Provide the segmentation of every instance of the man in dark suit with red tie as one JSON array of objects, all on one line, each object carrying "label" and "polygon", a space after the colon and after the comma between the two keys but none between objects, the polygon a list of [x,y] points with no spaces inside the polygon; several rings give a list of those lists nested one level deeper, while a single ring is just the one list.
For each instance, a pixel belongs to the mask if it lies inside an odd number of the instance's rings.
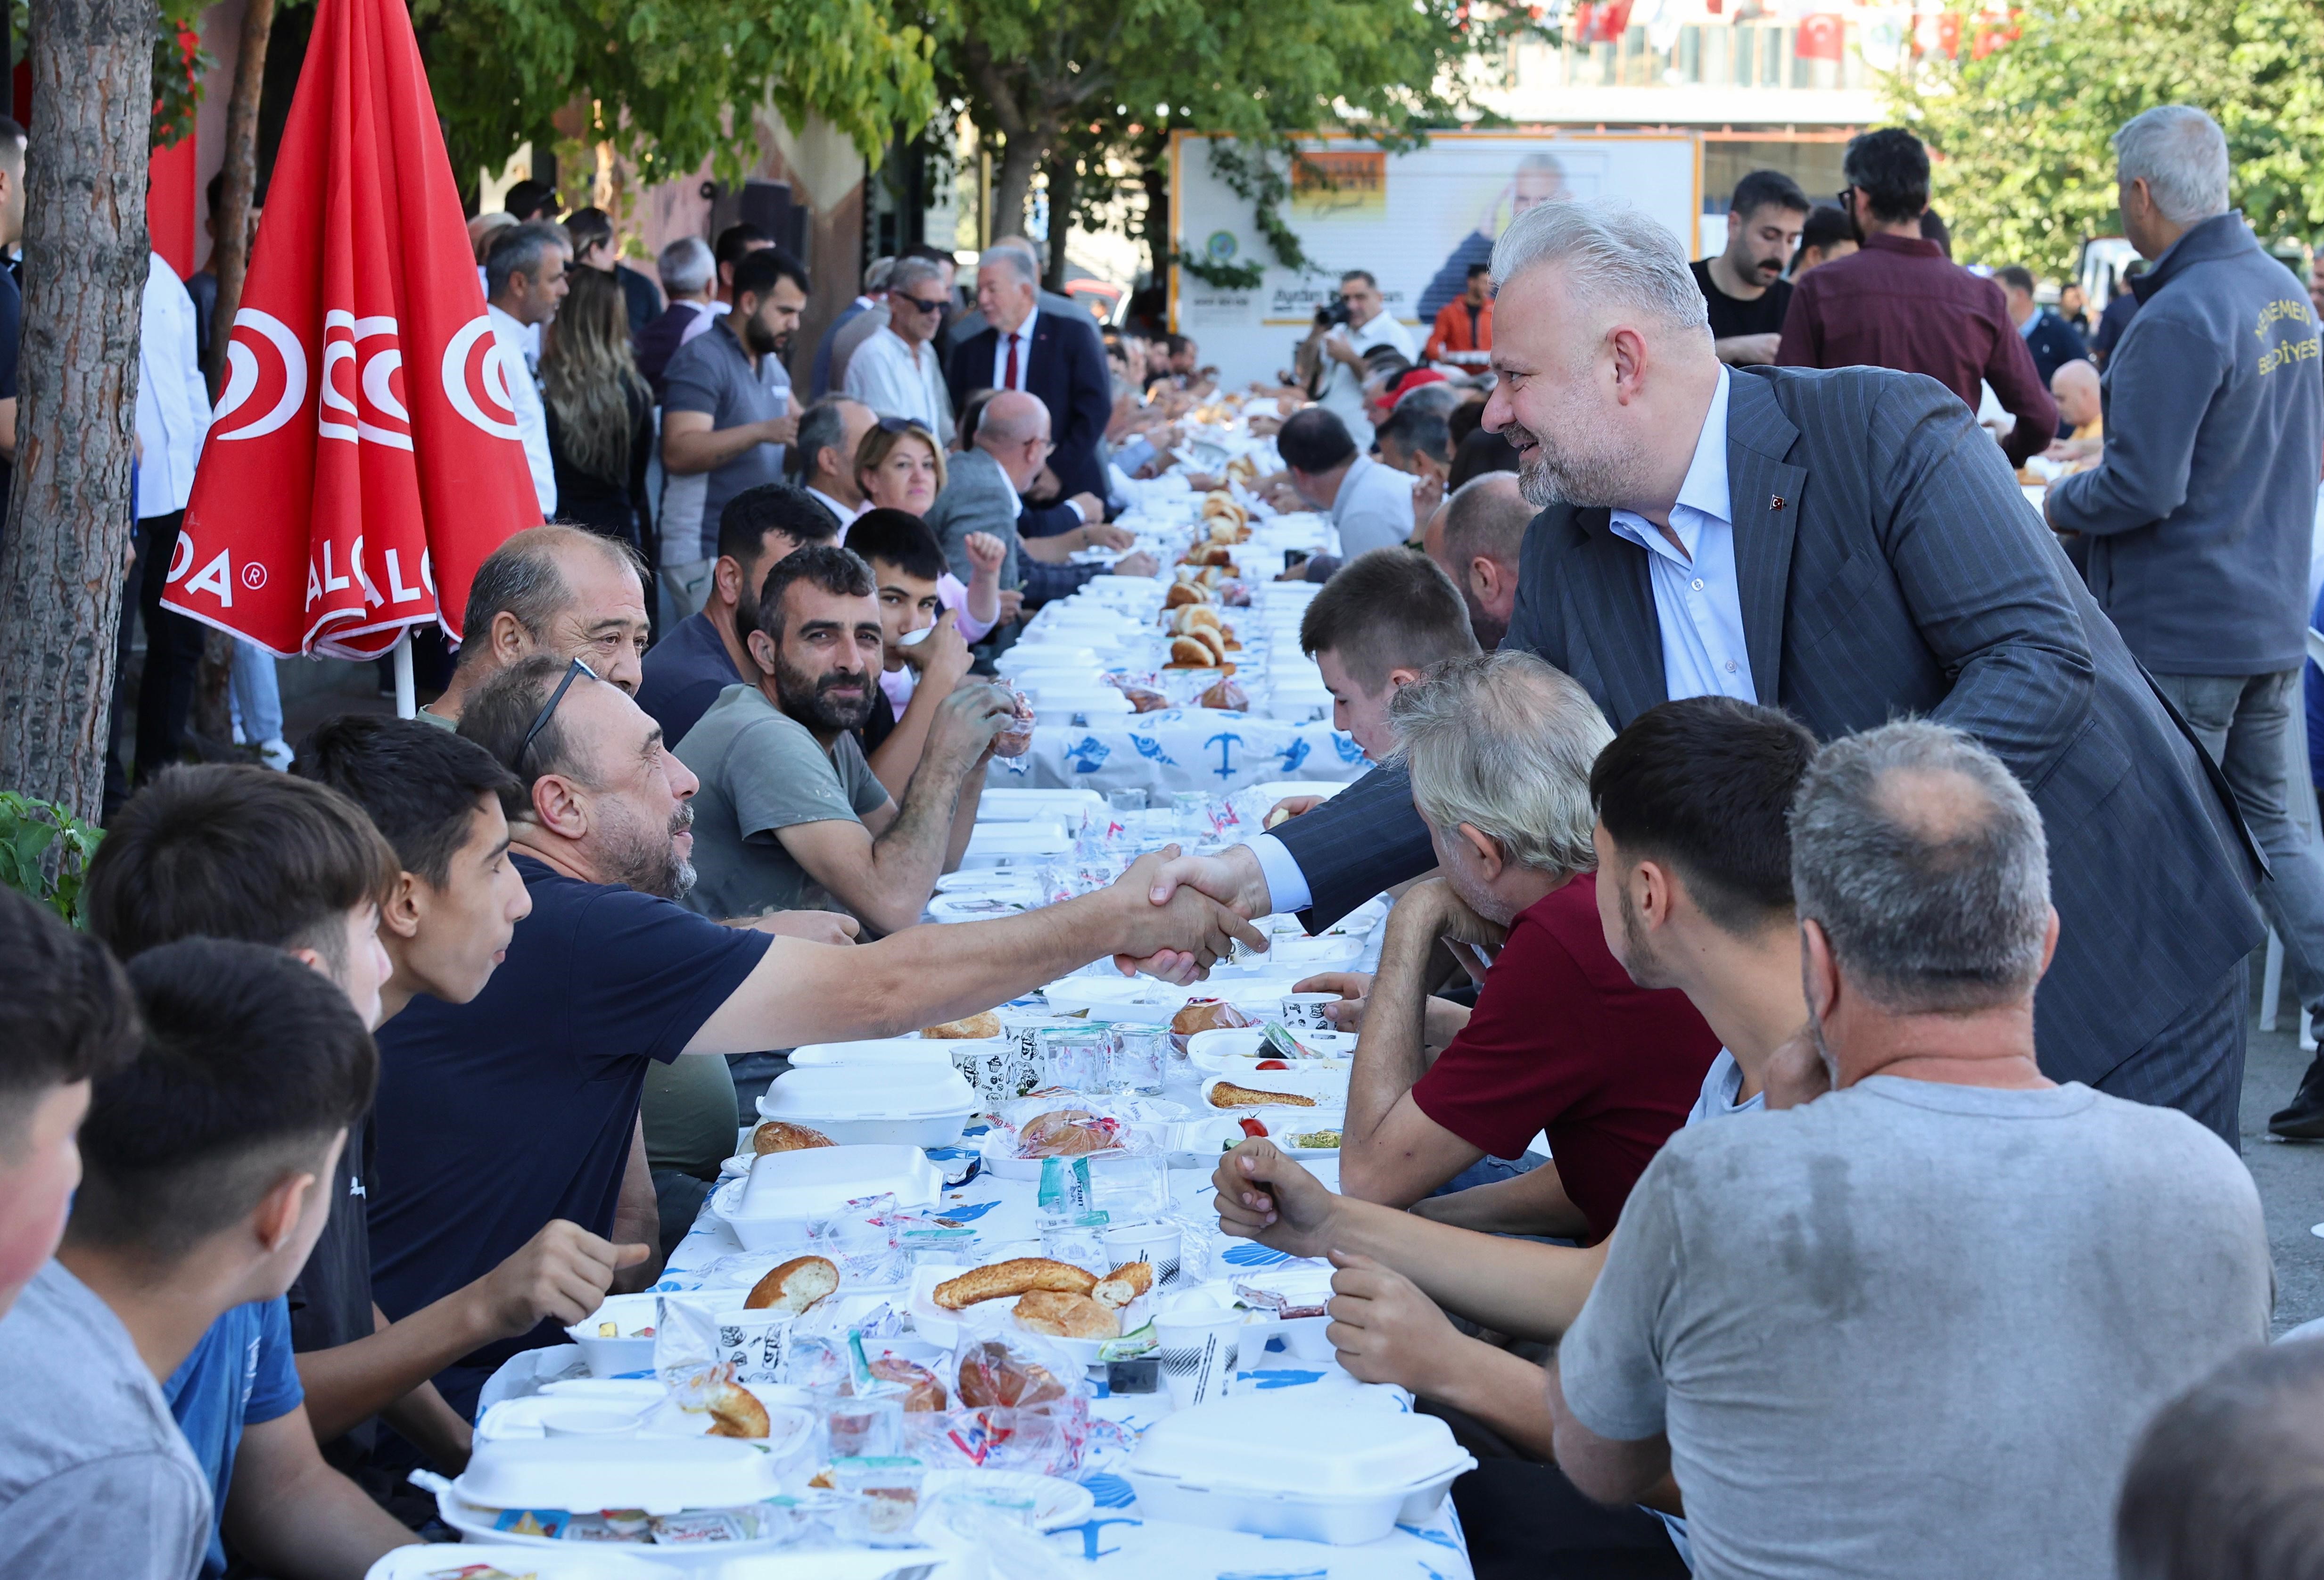
[{"label": "man in dark suit with red tie", "polygon": [[1055,448],[1049,465],[1066,497],[1078,500],[1084,521],[1101,519],[1108,490],[1105,468],[1097,450],[1111,411],[1110,379],[1100,339],[1087,319],[1063,319],[1038,309],[1038,275],[1030,260],[1015,251],[996,248],[984,253],[977,273],[976,299],[988,328],[961,341],[951,356],[946,375],[955,411],[964,409],[972,395],[984,389],[1010,389],[1035,395],[1049,410]]}]

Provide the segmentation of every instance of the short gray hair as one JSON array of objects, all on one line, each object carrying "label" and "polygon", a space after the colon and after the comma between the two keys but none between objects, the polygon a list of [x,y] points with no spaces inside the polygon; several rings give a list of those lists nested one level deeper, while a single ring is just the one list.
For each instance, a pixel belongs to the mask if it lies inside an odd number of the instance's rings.
[{"label": "short gray hair", "polygon": [[1963,732],[1925,721],[1904,721],[1833,741],[1822,748],[1807,771],[1791,810],[1792,868],[1797,915],[1821,924],[1836,960],[1868,998],[1901,1012],[1947,1012],[2014,1003],[2031,993],[2041,974],[2051,904],[2045,837],[2040,815],[2024,787],[1993,753]]},{"label": "short gray hair", "polygon": [[1544,264],[1562,266],[1568,288],[1579,304],[1591,306],[1614,305],[1646,313],[1673,328],[1709,333],[1706,300],[1690,269],[1687,251],[1665,226],[1632,207],[1607,199],[1545,201],[1516,217],[1495,245],[1490,264],[1497,294],[1516,276]]},{"label": "short gray hair", "polygon": [[1591,768],[1614,734],[1588,692],[1575,680],[1531,653],[1507,650],[1444,661],[1397,694],[1388,709],[1416,807],[1433,827],[1448,832],[1466,823],[1499,843],[1508,860],[1521,867],[1565,874],[1594,869],[1594,814],[1589,786]]},{"label": "short gray hair", "polygon": [[519,272],[537,281],[547,253],[553,247],[570,256],[575,249],[564,226],[555,221],[525,221],[499,232],[493,238],[485,261],[487,296],[494,299],[506,292],[511,278]]},{"label": "short gray hair", "polygon": [[538,639],[558,613],[572,605],[574,595],[559,563],[565,551],[590,550],[627,567],[643,584],[643,562],[636,550],[622,541],[567,524],[548,523],[514,533],[485,558],[472,578],[464,614],[458,660],[463,663],[488,652],[490,626],[500,612],[510,613],[526,632]]},{"label": "short gray hair", "polygon": [[2117,179],[2123,186],[2143,177],[2161,215],[2173,224],[2187,225],[2227,212],[2229,208],[2229,155],[2225,134],[2209,115],[2190,105],[2165,105],[2148,109],[2124,125],[2110,140],[2118,160]]},{"label": "short gray hair", "polygon": [[672,293],[692,293],[706,289],[715,273],[715,258],[710,245],[699,236],[682,236],[661,249],[657,261],[658,274],[666,291]]},{"label": "short gray hair", "polygon": [[979,269],[996,263],[1003,264],[1022,283],[1038,288],[1038,270],[1035,260],[1028,250],[1021,251],[1016,247],[995,245],[986,249],[980,256]]},{"label": "short gray hair", "polygon": [[787,449],[787,458],[792,458],[795,474],[803,484],[815,477],[820,455],[825,448],[841,449],[838,476],[845,477],[853,468],[853,456],[845,453],[846,407],[851,402],[849,397],[833,395],[809,405],[799,414],[798,424],[792,445]]},{"label": "short gray hair", "polygon": [[889,289],[898,259],[890,255],[875,258],[865,270],[863,286],[866,292]]},{"label": "short gray hair", "polygon": [[902,293],[919,284],[933,282],[941,284],[944,273],[939,265],[929,260],[915,256],[907,256],[896,262],[888,274],[886,288],[892,293]]}]

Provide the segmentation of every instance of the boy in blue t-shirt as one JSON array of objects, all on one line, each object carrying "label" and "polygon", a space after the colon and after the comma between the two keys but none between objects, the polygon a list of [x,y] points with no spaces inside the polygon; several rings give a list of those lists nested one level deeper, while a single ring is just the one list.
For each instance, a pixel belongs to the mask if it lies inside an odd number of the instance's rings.
[{"label": "boy in blue t-shirt", "polygon": [[[283,1418],[302,1407],[304,1393],[294,1364],[286,1298],[279,1297],[233,1307],[218,1317],[162,1387],[164,1397],[211,1485],[217,1508],[222,1514],[244,1429]],[[205,1576],[223,1573],[227,1560],[215,1525],[203,1570]]]}]

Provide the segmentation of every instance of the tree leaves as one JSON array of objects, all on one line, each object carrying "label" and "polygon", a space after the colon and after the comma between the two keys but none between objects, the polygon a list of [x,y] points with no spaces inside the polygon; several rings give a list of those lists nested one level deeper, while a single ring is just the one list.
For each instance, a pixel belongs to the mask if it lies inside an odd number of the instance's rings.
[{"label": "tree leaves", "polygon": [[2054,276],[2068,272],[2084,238],[2119,233],[2109,137],[2127,119],[2158,104],[2193,103],[2218,119],[2229,140],[2232,196],[2264,238],[2310,235],[2324,225],[2324,87],[2313,67],[2324,54],[2324,18],[2308,0],[2040,0],[2011,14],[2021,33],[1979,58],[1929,61],[1890,81],[1891,103],[1941,157],[1934,169],[1932,199],[1957,235],[1956,253],[1993,263],[2017,263]]}]

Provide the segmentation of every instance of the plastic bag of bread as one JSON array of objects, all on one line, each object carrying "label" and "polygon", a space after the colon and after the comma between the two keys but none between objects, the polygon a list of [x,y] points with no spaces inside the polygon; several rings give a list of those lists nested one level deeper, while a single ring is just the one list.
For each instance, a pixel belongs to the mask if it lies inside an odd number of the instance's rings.
[{"label": "plastic bag of bread", "polygon": [[1246,711],[1250,706],[1248,696],[1231,678],[1223,678],[1200,694],[1199,703],[1203,707],[1237,711]]},{"label": "plastic bag of bread", "polygon": [[1171,1022],[1171,1030],[1176,1036],[1187,1037],[1209,1030],[1246,1028],[1259,1023],[1226,1001],[1214,998],[1199,998],[1190,1002],[1175,1014]]},{"label": "plastic bag of bread", "polygon": [[1117,1119],[1071,1106],[1056,1106],[1026,1116],[1014,1131],[1013,1156],[1024,1160],[1082,1156],[1111,1150],[1119,1145],[1123,1128]]},{"label": "plastic bag of bread", "polygon": [[709,1436],[742,1438],[767,1438],[770,1434],[770,1419],[761,1400],[736,1381],[734,1364],[722,1358],[715,1317],[701,1307],[665,1298],[658,1301],[655,1332],[655,1372],[679,1409],[707,1415]]},{"label": "plastic bag of bread", "polygon": [[1016,1328],[1003,1302],[967,1316],[954,1349],[942,1371],[954,1396],[951,1410],[906,1417],[907,1448],[932,1467],[1008,1470],[1071,1477],[1080,1469],[1089,1434],[1088,1395],[1083,1367],[1072,1353],[1043,1335]]}]

